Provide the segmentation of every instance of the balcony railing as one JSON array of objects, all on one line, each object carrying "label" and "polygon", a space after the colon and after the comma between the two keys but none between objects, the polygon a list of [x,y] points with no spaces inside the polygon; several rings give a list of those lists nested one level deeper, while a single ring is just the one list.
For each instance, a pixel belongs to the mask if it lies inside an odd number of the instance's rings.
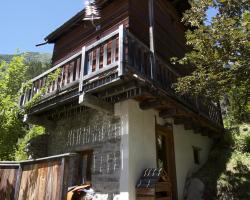
[{"label": "balcony railing", "polygon": [[186,95],[181,96],[174,91],[171,84],[175,83],[180,75],[162,59],[156,55],[154,67],[151,63],[150,57],[152,56],[149,48],[121,25],[118,29],[94,43],[83,47],[81,51],[68,59],[40,75],[32,80],[32,88],[26,91],[24,95],[21,98],[19,105],[24,106],[26,102],[30,101],[35,94],[45,85],[49,74],[55,72],[58,68],[62,69],[61,75],[51,84],[42,98],[45,99],[73,87],[73,86],[79,88],[80,93],[90,88],[86,86],[94,82],[94,88],[98,88],[105,84],[119,79],[119,77],[128,75],[128,72],[132,72],[169,95],[180,102],[217,124],[222,125],[221,115],[219,107],[215,104],[206,102],[201,99]]},{"label": "balcony railing", "polygon": [[58,78],[51,83],[49,85],[46,90],[45,94],[43,94],[43,98],[45,98],[51,96],[59,91],[62,91],[74,85],[78,85],[80,77],[81,65],[81,52],[74,55],[68,59],[61,63],[48,70],[47,71],[31,80],[32,84],[31,88],[30,88],[26,90],[24,95],[21,97],[20,101],[20,105],[23,106],[33,98],[41,89],[47,85],[48,79],[49,74],[54,73],[57,71],[55,70],[61,69],[61,73]]}]

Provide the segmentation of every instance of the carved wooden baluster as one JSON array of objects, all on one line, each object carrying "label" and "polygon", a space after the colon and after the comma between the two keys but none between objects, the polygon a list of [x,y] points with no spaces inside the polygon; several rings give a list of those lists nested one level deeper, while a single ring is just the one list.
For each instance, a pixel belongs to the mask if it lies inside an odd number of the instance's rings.
[{"label": "carved wooden baluster", "polygon": [[168,68],[164,68],[164,88],[167,88],[168,79],[167,81],[168,77]]},{"label": "carved wooden baluster", "polygon": [[107,54],[108,49],[107,51],[108,48],[107,45],[108,47],[107,42],[104,46],[104,53],[103,64],[103,68],[105,68],[107,66],[108,62],[108,54],[107,56],[108,52]]},{"label": "carved wooden baluster", "polygon": [[35,94],[37,94],[38,90],[38,81],[35,81]]},{"label": "carved wooden baluster", "polygon": [[114,63],[116,59],[116,39],[112,39],[111,53],[111,63]]},{"label": "carved wooden baluster", "polygon": [[31,88],[31,99],[33,97],[34,93],[34,83],[33,81]]},{"label": "carved wooden baluster", "polygon": [[31,89],[28,89],[28,101],[32,100],[31,99]]},{"label": "carved wooden baluster", "polygon": [[110,41],[108,41],[107,46],[107,65],[110,65],[112,62],[112,40]]},{"label": "carved wooden baluster", "polygon": [[87,74],[91,74],[92,70],[93,56],[93,52],[92,50],[89,54],[88,64],[89,62],[88,66],[88,70]]},{"label": "carved wooden baluster", "polygon": [[137,69],[138,71],[139,67],[138,54],[138,48],[139,48],[137,44],[134,42],[133,49],[134,50],[133,57],[133,61],[135,69]]},{"label": "carved wooden baluster", "polygon": [[53,80],[50,84],[49,91],[50,94],[53,90]]},{"label": "carved wooden baluster", "polygon": [[80,73],[81,67],[80,66],[81,62],[81,58],[78,58],[76,62],[76,76],[75,80],[78,80],[80,77]]},{"label": "carved wooden baluster", "polygon": [[130,38],[128,42],[128,59],[129,65],[133,67],[134,65],[134,61],[133,57],[134,53],[133,44],[132,38]]},{"label": "carved wooden baluster", "polygon": [[101,46],[99,50],[100,57],[99,58],[99,69],[102,69],[104,65],[104,46]]},{"label": "carved wooden baluster", "polygon": [[71,62],[70,65],[70,74],[69,83],[73,82],[74,78],[74,74],[75,68],[74,70],[75,66],[75,60]]},{"label": "carved wooden baluster", "polygon": [[75,81],[77,76],[77,59],[74,60],[73,71],[73,80],[71,81]]},{"label": "carved wooden baluster", "polygon": [[61,89],[64,85],[65,73],[65,66],[62,67],[61,80],[60,87]]},{"label": "carved wooden baluster", "polygon": [[119,37],[116,37],[115,42],[116,42],[115,53],[115,61],[118,61],[119,59]]},{"label": "carved wooden baluster", "polygon": [[97,49],[94,49],[93,51],[92,64],[92,70],[90,71],[95,72],[96,71],[97,57]]},{"label": "carved wooden baluster", "polygon": [[100,68],[100,48],[97,48],[96,51],[96,70],[97,72]]},{"label": "carved wooden baluster", "polygon": [[65,72],[64,85],[66,86],[68,84],[69,72],[69,64],[66,64],[65,67]]}]

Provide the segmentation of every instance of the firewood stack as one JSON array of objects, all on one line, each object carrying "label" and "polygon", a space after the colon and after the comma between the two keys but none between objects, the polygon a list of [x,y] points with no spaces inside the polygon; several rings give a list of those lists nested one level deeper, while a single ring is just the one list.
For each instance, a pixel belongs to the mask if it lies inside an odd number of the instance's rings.
[{"label": "firewood stack", "polygon": [[169,177],[166,172],[162,169],[145,169],[136,186],[136,190],[137,200],[172,200],[172,186]]}]

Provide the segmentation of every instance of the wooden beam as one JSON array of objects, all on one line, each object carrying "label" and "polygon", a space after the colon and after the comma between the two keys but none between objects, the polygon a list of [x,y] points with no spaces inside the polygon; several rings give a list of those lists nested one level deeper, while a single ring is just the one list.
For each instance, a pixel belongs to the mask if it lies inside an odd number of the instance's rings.
[{"label": "wooden beam", "polygon": [[163,105],[162,104],[159,100],[150,100],[152,101],[146,100],[148,101],[144,101],[139,104],[139,105],[142,110],[146,110],[155,108]]},{"label": "wooden beam", "polygon": [[189,119],[182,117],[175,117],[174,120],[174,124],[177,125],[183,124]]},{"label": "wooden beam", "polygon": [[79,97],[79,102],[80,106],[81,104],[87,107],[89,107],[93,109],[108,113],[114,113],[114,106],[111,104],[93,95],[85,93],[82,93]]},{"label": "wooden beam", "polygon": [[24,120],[24,122],[34,124],[36,125],[47,126],[53,129],[54,128],[56,127],[56,122],[52,120],[50,120],[43,116],[27,115],[25,115]]},{"label": "wooden beam", "polygon": [[192,120],[188,121],[185,121],[184,124],[184,129],[187,130],[193,130],[194,126],[193,125]]},{"label": "wooden beam", "polygon": [[165,119],[168,118],[175,117],[179,115],[180,115],[180,114],[176,108],[171,108],[167,109],[160,111],[159,116],[160,117]]}]

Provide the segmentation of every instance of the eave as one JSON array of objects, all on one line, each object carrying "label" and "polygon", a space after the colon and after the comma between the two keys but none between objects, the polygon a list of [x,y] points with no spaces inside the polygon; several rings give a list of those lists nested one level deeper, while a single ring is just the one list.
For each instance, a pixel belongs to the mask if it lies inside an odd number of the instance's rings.
[{"label": "eave", "polygon": [[[61,36],[68,31],[73,27],[79,24],[80,23],[78,22],[87,23],[82,21],[83,18],[85,13],[85,9],[83,9],[70,19],[54,31],[47,36],[46,36],[44,40],[49,43],[55,43],[56,40]],[[166,0],[168,1],[176,8],[179,14],[183,13],[184,11],[184,9],[188,9],[190,4],[189,4],[188,0]],[[115,0],[97,0],[97,5],[101,8],[102,8],[106,6]]]}]

